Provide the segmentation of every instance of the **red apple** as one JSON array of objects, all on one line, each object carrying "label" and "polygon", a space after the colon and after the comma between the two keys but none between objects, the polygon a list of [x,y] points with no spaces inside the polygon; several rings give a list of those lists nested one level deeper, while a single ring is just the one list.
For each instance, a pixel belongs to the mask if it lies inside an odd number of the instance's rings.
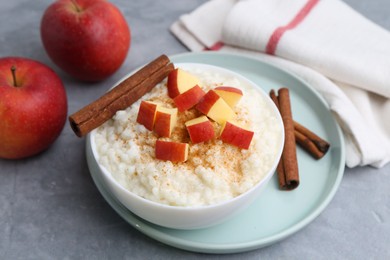
[{"label": "red apple", "polygon": [[168,93],[169,97],[174,98],[178,95],[182,93],[183,93],[196,85],[201,86],[199,79],[193,75],[179,68],[177,68],[174,70],[168,75],[167,84]]},{"label": "red apple", "polygon": [[195,85],[195,86],[191,88],[183,93],[176,96],[173,100],[179,111],[180,112],[182,112],[191,108],[196,105],[199,101],[205,94],[205,92],[197,85]]},{"label": "red apple", "polygon": [[254,132],[244,128],[237,123],[232,121],[226,121],[223,125],[221,131],[220,138],[223,142],[228,143],[243,149],[248,149],[252,140],[254,133]]},{"label": "red apple", "polygon": [[185,122],[185,125],[190,136],[191,141],[195,144],[198,143],[207,141],[212,139],[215,137],[215,133],[214,128],[212,124],[206,116],[201,116],[199,117]]},{"label": "red apple", "polygon": [[145,126],[145,128],[151,131],[152,131],[154,126],[156,115],[157,108],[161,105],[159,104],[154,102],[146,101],[141,101],[136,121],[137,122]]},{"label": "red apple", "polygon": [[[46,149],[56,140],[63,128],[66,120],[67,112],[67,99],[65,90],[62,82],[55,72],[45,65],[39,62],[24,58],[12,57],[0,58],[0,158],[17,159],[34,155]],[[11,67],[14,70],[12,74]]]},{"label": "red apple", "polygon": [[129,50],[131,37],[129,27],[125,19],[117,7],[108,1],[104,0],[57,0],[46,9],[41,21],[41,37],[44,47],[52,61],[63,70],[76,78],[87,81],[97,81],[105,79],[116,71],[123,63]]},{"label": "red apple", "polygon": [[196,106],[196,109],[207,116],[220,124],[222,124],[227,120],[233,119],[234,113],[233,111],[226,102],[214,91],[213,90],[209,90],[203,97]]},{"label": "red apple", "polygon": [[156,159],[175,162],[184,162],[187,160],[188,156],[188,152],[189,146],[187,143],[183,143],[167,141],[157,140],[156,143],[155,149],[155,153]]},{"label": "red apple", "polygon": [[156,113],[155,121],[154,126],[154,131],[158,136],[163,137],[170,137],[174,127],[175,127],[177,121],[177,117],[178,109],[176,108],[172,108],[158,107]]},{"label": "red apple", "polygon": [[232,108],[234,108],[237,103],[239,102],[243,95],[243,92],[239,89],[234,87],[224,86],[219,86],[221,87],[216,87],[214,90],[219,96],[223,98],[226,103]]}]

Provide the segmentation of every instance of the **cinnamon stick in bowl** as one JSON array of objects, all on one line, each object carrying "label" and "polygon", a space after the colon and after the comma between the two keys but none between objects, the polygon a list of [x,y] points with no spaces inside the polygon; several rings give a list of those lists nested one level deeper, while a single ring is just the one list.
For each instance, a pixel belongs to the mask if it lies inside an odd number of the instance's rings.
[{"label": "cinnamon stick in bowl", "polygon": [[69,117],[70,125],[77,136],[82,137],[105,122],[113,116],[117,111],[125,109],[135,102],[141,97],[155,87],[155,85],[162,81],[174,68],[174,66],[166,55],[162,55],[157,58],[123,81],[95,101],[91,103]]}]

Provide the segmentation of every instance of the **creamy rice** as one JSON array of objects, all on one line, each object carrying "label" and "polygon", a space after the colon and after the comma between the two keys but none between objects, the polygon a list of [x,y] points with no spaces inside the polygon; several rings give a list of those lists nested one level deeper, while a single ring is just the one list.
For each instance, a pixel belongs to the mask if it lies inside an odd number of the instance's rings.
[{"label": "creamy rice", "polygon": [[[188,160],[183,163],[175,163],[155,159],[155,143],[158,138],[155,134],[136,122],[139,107],[142,100],[160,102],[168,106],[174,107],[174,103],[167,95],[166,79],[126,110],[118,111],[115,116],[96,130],[95,139],[100,164],[104,166],[123,187],[136,194],[149,200],[164,204],[178,206],[197,206],[214,204],[237,196],[245,192],[257,184],[272,167],[276,159],[281,140],[281,127],[274,112],[259,91],[246,84],[235,77],[199,69],[186,70],[199,78],[205,91],[221,85],[235,87],[243,90],[243,97],[234,109],[236,115],[235,120],[255,133],[253,137],[249,150],[243,150],[223,142],[217,138],[208,142],[196,144],[191,143],[183,122],[201,115],[198,111],[194,109],[178,114],[178,122],[170,138],[159,139],[190,143]],[[217,123],[213,123],[218,136],[220,127]]]}]

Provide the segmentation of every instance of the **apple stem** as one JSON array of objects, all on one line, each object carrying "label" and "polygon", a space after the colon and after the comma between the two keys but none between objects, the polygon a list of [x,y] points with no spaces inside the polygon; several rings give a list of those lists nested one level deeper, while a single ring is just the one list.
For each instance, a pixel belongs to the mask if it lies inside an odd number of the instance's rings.
[{"label": "apple stem", "polygon": [[13,78],[13,84],[16,88],[17,87],[16,74],[16,68],[13,64],[11,67],[11,71]]},{"label": "apple stem", "polygon": [[77,4],[76,0],[71,0],[77,12],[81,12],[82,11],[78,4]]}]

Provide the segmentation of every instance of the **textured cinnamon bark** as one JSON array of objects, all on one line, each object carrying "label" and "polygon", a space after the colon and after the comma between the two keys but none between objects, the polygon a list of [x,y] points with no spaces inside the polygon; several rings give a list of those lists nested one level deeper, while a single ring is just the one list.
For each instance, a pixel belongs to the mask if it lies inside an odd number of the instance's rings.
[{"label": "textured cinnamon bark", "polygon": [[[294,121],[294,126],[295,130],[302,134],[307,139],[313,143],[316,148],[317,149],[314,148],[310,145],[311,148],[307,147],[307,151],[313,155],[314,157],[318,159],[322,157],[328,150],[330,146],[330,144],[317,135],[316,134],[297,122]],[[322,153],[322,156],[316,156],[320,153],[318,152]],[[305,149],[307,145],[303,145]],[[309,141],[303,141],[306,143]],[[301,144],[301,139],[300,142]]]},{"label": "textured cinnamon bark", "polygon": [[282,156],[286,182],[284,188],[288,190],[295,189],[299,184],[299,173],[296,152],[296,146],[294,130],[294,124],[292,115],[290,97],[288,88],[282,88],[278,90],[278,95],[279,107],[282,118],[284,124],[285,134],[285,143]]},{"label": "textured cinnamon bark", "polygon": [[69,119],[70,125],[77,136],[82,137],[105,122],[113,116],[118,110],[122,110],[128,107],[135,102],[146,93],[155,87],[155,85],[162,81],[174,68],[174,66],[166,55],[162,55],[157,58],[123,81],[100,98],[70,116]]},{"label": "textured cinnamon bark", "polygon": [[324,153],[320,151],[312,141],[306,136],[300,132],[296,130],[295,129],[295,134],[296,142],[312,156],[316,159],[319,159],[323,157],[324,155]]},{"label": "textured cinnamon bark", "polygon": [[[281,189],[286,189],[283,187],[286,187],[286,180],[284,168],[283,161],[283,156],[282,156],[279,161],[276,170],[278,176],[278,180],[279,186]],[[271,90],[270,92],[270,96],[273,101],[280,112],[278,98],[274,90]]]},{"label": "textured cinnamon bark", "polygon": [[285,135],[285,143],[283,149],[282,155],[276,170],[278,175],[278,180],[280,189],[287,190],[293,190],[299,186],[299,173],[296,152],[296,146],[294,128],[294,124],[292,116],[291,105],[289,91],[287,88],[282,88],[278,90],[278,97],[273,89],[270,92],[270,96],[279,110],[283,120]]}]

